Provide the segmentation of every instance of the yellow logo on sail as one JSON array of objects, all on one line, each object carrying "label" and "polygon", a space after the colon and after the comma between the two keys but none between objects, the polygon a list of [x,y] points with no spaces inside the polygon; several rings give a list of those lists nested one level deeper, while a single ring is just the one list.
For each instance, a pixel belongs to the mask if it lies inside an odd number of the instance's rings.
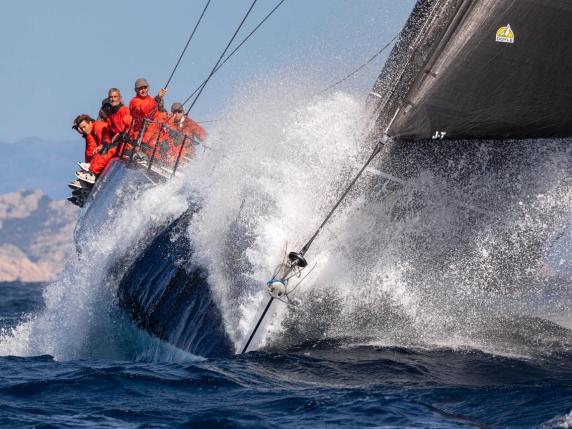
[{"label": "yellow logo on sail", "polygon": [[496,37],[496,42],[507,43],[514,43],[514,33],[509,23],[505,26],[501,27],[497,30]]}]

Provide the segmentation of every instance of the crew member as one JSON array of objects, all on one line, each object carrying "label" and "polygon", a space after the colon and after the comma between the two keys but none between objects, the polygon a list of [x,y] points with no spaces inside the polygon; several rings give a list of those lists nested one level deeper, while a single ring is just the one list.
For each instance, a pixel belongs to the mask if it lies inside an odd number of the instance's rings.
[{"label": "crew member", "polygon": [[135,89],[136,95],[130,100],[129,107],[133,121],[130,134],[131,139],[134,140],[138,137],[139,132],[143,126],[143,122],[145,119],[152,120],[160,119],[159,111],[164,111],[163,102],[163,98],[166,92],[166,89],[161,89],[156,97],[149,96],[149,84],[145,78],[138,78],[135,82]]},{"label": "crew member", "polygon": [[[173,138],[169,153],[171,157],[176,159],[180,150],[181,150],[180,146],[185,140],[185,144],[182,149],[181,158],[187,154],[192,158],[194,158],[195,153],[193,140],[201,142],[207,139],[207,133],[200,125],[186,115],[183,105],[179,102],[174,102],[171,107],[171,115],[167,123],[170,128],[175,130],[180,133],[179,137]],[[186,140],[183,136],[187,136]]]},{"label": "crew member", "polygon": [[112,139],[112,143],[117,145],[119,154],[129,153],[132,146],[129,140],[128,134],[133,121],[129,108],[123,104],[120,90],[116,88],[111,88],[108,92],[108,97],[103,100],[100,112],[100,116],[104,116],[106,121],[108,124]]},{"label": "crew member", "polygon": [[76,172],[76,175],[79,179],[88,183],[94,183],[97,177],[103,170],[107,164],[115,155],[117,151],[117,146],[112,144],[110,131],[107,123],[103,121],[97,121],[86,114],[82,114],[75,118],[74,123],[74,128],[78,130],[85,137],[86,141],[92,138],[96,145],[95,152],[91,158],[89,163],[80,163],[80,167],[85,171]]},{"label": "crew member", "polygon": [[132,117],[129,108],[123,104],[122,96],[119,89],[115,88],[110,88],[108,92],[108,96],[102,105],[102,109],[105,113],[110,132],[113,140],[122,133],[127,132],[132,122]]},{"label": "crew member", "polygon": [[79,115],[74,121],[72,128],[82,135],[85,141],[84,162],[89,164],[92,158],[100,149],[94,138],[91,134],[86,134],[81,131],[78,127],[78,120],[84,116],[89,117],[88,115]]}]

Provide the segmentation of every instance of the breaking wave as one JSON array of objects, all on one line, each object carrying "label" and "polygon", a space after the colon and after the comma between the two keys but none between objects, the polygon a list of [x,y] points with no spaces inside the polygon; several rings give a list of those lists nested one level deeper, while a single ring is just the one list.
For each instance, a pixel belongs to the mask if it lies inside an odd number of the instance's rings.
[{"label": "breaking wave", "polygon": [[[361,182],[314,244],[307,257],[317,266],[296,292],[297,305],[275,304],[261,344],[275,349],[322,338],[347,338],[350,343],[365,341],[370,344],[474,347],[495,353],[522,355],[568,350],[572,344],[568,309],[572,298],[568,288],[572,266],[567,249],[570,242],[571,150],[568,141],[535,140],[524,142],[428,142],[424,144],[395,143]],[[225,317],[226,327],[240,347],[267,299],[262,286],[288,250],[300,250],[372,149],[366,145],[367,113],[356,99],[343,93],[301,104],[288,88],[267,93],[250,92],[227,113],[231,119],[216,137],[225,156],[212,156],[188,177],[201,188],[204,206],[189,230],[201,264],[207,268]],[[208,171],[212,174],[208,183],[203,183]]]},{"label": "breaking wave", "polygon": [[[572,189],[569,178],[572,159],[567,142],[535,141],[522,143],[446,142],[420,144],[393,144],[368,171],[306,254],[315,268],[295,292],[296,306],[275,302],[257,345],[278,349],[322,339],[344,339],[350,344],[463,348],[470,347],[501,354],[527,355],[571,348],[569,309],[572,298],[568,288],[571,267],[568,253]],[[248,86],[229,105],[223,120],[211,127],[208,146],[180,177],[171,182],[130,194],[130,189],[121,189],[123,204],[106,212],[103,227],[81,239],[81,259],[69,261],[60,279],[47,287],[44,294],[46,308],[1,337],[0,355],[51,355],[60,360],[96,357],[135,359],[192,359],[135,328],[117,306],[116,289],[118,280],[155,232],[186,211],[189,199],[200,199],[202,209],[192,219],[188,232],[195,251],[189,260],[205,268],[228,333],[239,349],[267,298],[263,286],[287,250],[298,250],[312,234],[372,149],[366,145],[368,114],[361,100],[341,91],[322,98],[307,99],[309,88],[292,87],[280,81]]]},{"label": "breaking wave", "polygon": [[[77,244],[82,253],[75,259],[69,260],[58,280],[47,286],[43,294],[45,309],[36,314],[31,314],[18,326],[2,334],[0,355],[34,356],[48,354],[59,360],[68,360],[85,358],[134,359],[150,356],[168,356],[168,346],[163,346],[146,334],[134,328],[132,324],[118,308],[116,294],[117,278],[128,266],[153,230],[170,218],[180,215],[186,208],[186,200],[180,192],[181,188],[178,183],[150,188],[139,194],[127,187],[118,192],[128,194],[133,191],[133,195],[124,195],[124,204],[110,208],[105,214],[97,228],[82,236]],[[120,195],[112,193],[103,198],[119,199]],[[180,351],[171,350],[173,356],[180,355]]]}]

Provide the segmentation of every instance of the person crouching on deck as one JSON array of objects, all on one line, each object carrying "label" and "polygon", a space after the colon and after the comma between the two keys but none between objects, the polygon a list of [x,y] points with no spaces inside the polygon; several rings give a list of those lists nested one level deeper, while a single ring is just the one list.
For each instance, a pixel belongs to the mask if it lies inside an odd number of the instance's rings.
[{"label": "person crouching on deck", "polygon": [[[193,159],[195,154],[194,145],[194,141],[203,142],[207,137],[207,133],[200,125],[186,115],[183,105],[179,102],[174,102],[171,107],[171,115],[167,123],[170,128],[180,133],[180,134],[172,139],[172,144],[169,150],[170,158],[177,159],[180,150],[181,154],[180,158],[184,158],[186,154]],[[184,146],[181,150],[180,146],[183,142],[184,139]]]},{"label": "person crouching on deck", "polygon": [[81,114],[74,121],[74,128],[78,130],[84,137],[86,141],[86,147],[90,144],[95,144],[94,154],[88,162],[78,163],[83,171],[76,172],[77,178],[83,181],[91,184],[95,183],[96,178],[103,170],[109,161],[114,157],[118,149],[111,142],[111,134],[107,123],[103,121],[97,121],[86,114]]}]

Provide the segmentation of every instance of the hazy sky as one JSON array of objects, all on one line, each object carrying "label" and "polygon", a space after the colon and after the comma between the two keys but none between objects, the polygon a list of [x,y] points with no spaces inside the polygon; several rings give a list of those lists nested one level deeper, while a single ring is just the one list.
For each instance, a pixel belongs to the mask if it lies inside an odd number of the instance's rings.
[{"label": "hazy sky", "polygon": [[[34,0],[26,2],[5,2],[0,19],[0,117],[0,142],[15,142],[29,136],[65,140],[76,139],[77,135],[70,129],[73,118],[80,113],[96,114],[109,87],[116,86],[122,90],[125,103],[132,97],[134,80],[141,75],[149,80],[154,94],[166,81],[206,1],[196,0],[161,2],[145,0],[132,1],[104,0],[88,3],[69,0]],[[215,118],[239,84],[274,74],[297,80],[309,79],[327,85],[348,73],[373,54],[398,32],[413,6],[415,0],[287,0],[277,11],[211,81],[190,116],[203,120]],[[166,104],[186,98],[207,75],[248,8],[252,0],[213,0],[169,88]],[[367,93],[383,64],[384,57],[378,59],[356,78],[343,85],[342,89]],[[274,6],[279,0],[259,0],[238,38],[247,34]]]}]

